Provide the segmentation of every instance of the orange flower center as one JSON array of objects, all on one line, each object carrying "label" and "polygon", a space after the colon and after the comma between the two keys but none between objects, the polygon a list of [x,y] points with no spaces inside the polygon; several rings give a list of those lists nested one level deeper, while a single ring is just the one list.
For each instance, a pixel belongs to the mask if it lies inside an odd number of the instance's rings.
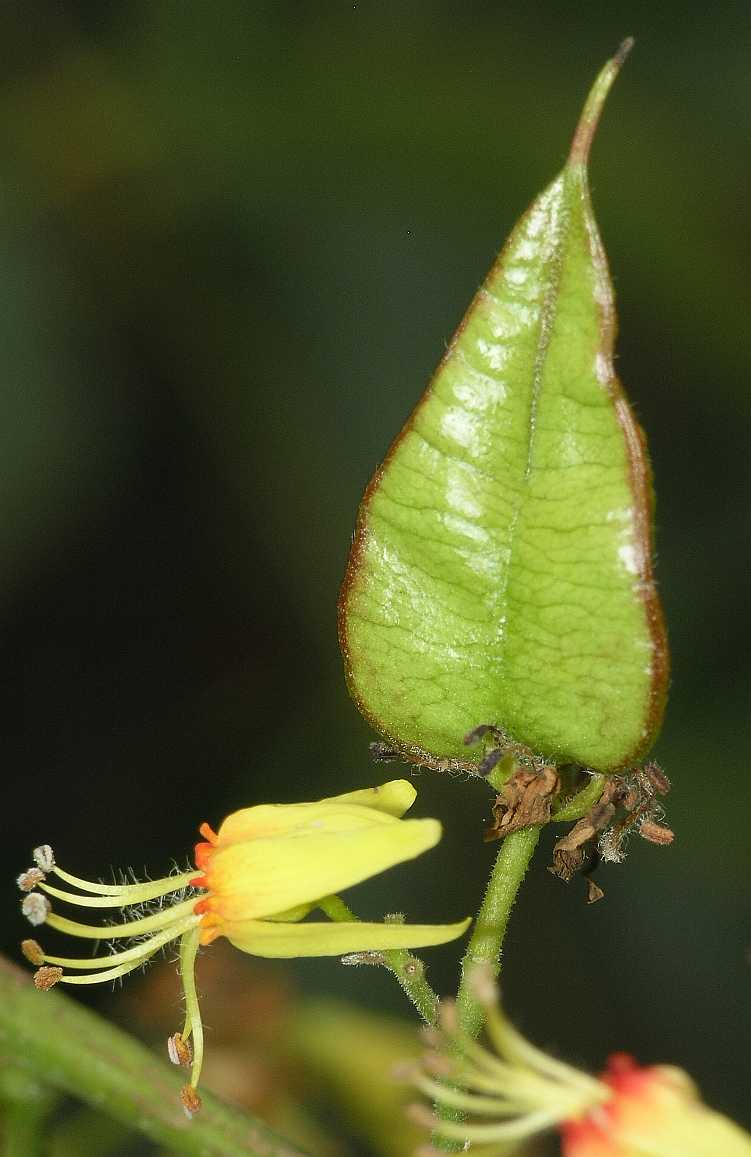
[{"label": "orange flower center", "polygon": [[561,1132],[563,1157],[619,1157],[624,1129],[640,1118],[650,1118],[651,1126],[659,1128],[658,1112],[659,1092],[663,1077],[658,1067],[640,1067],[632,1057],[624,1053],[616,1053],[609,1058],[607,1070],[601,1076],[601,1082],[612,1090],[613,1096],[609,1101],[590,1110],[583,1117],[561,1124]]},{"label": "orange flower center", "polygon": [[[199,831],[205,840],[195,845],[194,856],[196,867],[201,874],[191,880],[192,887],[208,889],[210,887],[208,873],[212,856],[218,845],[218,835],[207,822],[200,824]],[[220,935],[220,917],[213,911],[215,898],[208,894],[195,902],[194,913],[202,916],[200,939],[201,944],[205,945],[209,944]]]}]

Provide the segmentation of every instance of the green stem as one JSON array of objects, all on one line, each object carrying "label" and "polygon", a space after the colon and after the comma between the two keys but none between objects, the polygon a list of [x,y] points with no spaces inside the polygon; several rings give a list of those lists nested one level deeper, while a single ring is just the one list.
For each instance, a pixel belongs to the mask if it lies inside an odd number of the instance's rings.
[{"label": "green stem", "polygon": [[425,963],[406,949],[391,949],[383,952],[384,964],[394,976],[424,1022],[432,1027],[436,1024],[439,1004],[439,998],[425,977]]},{"label": "green stem", "polygon": [[[424,962],[406,949],[389,949],[363,953],[363,963],[381,964],[392,973],[407,997],[411,1002],[422,1019],[429,1025],[436,1025],[439,999],[426,978]],[[359,919],[338,896],[330,896],[319,902],[320,909],[332,920],[341,922],[355,921]]]},{"label": "green stem", "polygon": [[[498,976],[501,969],[501,950],[511,911],[541,833],[541,826],[523,828],[509,835],[503,840],[489,879],[485,895],[461,967],[461,976],[456,1005],[459,1030],[477,1037],[485,1024],[486,1012],[474,994],[471,978],[472,969],[483,964],[490,968],[494,976]],[[463,1114],[439,1100],[435,1107],[440,1119],[450,1121],[463,1120]],[[460,1144],[437,1134],[433,1138],[433,1147],[439,1151],[455,1152],[461,1150]]]},{"label": "green stem", "polygon": [[457,1014],[460,1028],[476,1038],[485,1023],[485,1011],[474,995],[471,982],[471,969],[479,964],[487,964],[496,977],[501,971],[501,950],[511,911],[541,832],[541,827],[527,827],[512,833],[503,840],[490,877],[484,898],[462,964],[462,975],[457,997]]},{"label": "green stem", "polygon": [[191,1121],[186,1117],[179,1102],[179,1090],[185,1082],[183,1073],[157,1059],[147,1048],[101,1018],[57,992],[38,993],[27,974],[0,957],[0,1064],[12,1064],[71,1094],[185,1157],[237,1157],[240,1153],[268,1157],[302,1157],[302,1151],[247,1114],[202,1093],[203,1108]]},{"label": "green stem", "polygon": [[28,1111],[21,1103],[7,1103],[4,1109],[0,1125],[0,1132],[2,1136],[2,1157],[42,1157],[42,1135],[44,1119]]},{"label": "green stem", "polygon": [[17,1066],[8,1063],[0,1067],[0,1152],[3,1157],[39,1157],[45,1149],[43,1145],[47,1119],[59,1097],[50,1086]]},{"label": "green stem", "polygon": [[551,817],[552,822],[565,822],[578,820],[588,813],[599,800],[605,787],[606,776],[602,774],[593,774],[587,784],[575,795],[561,806]]}]

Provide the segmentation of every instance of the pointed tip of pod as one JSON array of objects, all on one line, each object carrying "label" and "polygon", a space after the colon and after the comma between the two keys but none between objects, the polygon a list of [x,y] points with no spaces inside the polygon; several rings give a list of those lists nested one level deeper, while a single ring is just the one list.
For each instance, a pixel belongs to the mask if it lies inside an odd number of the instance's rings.
[{"label": "pointed tip of pod", "polygon": [[635,43],[634,37],[627,37],[621,43],[614,56],[606,62],[597,77],[586,100],[572,143],[568,161],[569,166],[586,166],[589,153],[606,98],[619,72]]}]

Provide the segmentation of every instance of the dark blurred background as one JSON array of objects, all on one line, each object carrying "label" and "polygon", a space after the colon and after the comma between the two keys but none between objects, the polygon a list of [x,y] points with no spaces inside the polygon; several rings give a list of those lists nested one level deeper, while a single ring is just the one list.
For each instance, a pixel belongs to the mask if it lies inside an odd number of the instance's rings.
[{"label": "dark blurred background", "polygon": [[[514,221],[561,165],[583,98],[598,68],[628,33],[638,42],[607,106],[591,163],[595,206],[616,282],[621,322],[619,369],[650,440],[658,491],[658,571],[672,640],[673,688],[657,755],[675,782],[667,816],[678,836],[671,850],[636,843],[625,866],[601,873],[607,900],[589,908],[577,883],[566,888],[546,873],[543,850],[512,920],[505,965],[506,999],[521,1028],[569,1058],[597,1068],[613,1048],[687,1067],[713,1104],[748,1121],[749,1045],[749,527],[749,167],[751,19],[745,6],[611,1],[608,5],[423,0],[405,4],[147,0],[4,4],[0,22],[1,187],[0,594],[5,765],[3,941],[11,955],[25,930],[12,882],[35,843],[50,841],[69,870],[98,876],[122,865],[159,874],[193,844],[198,823],[250,803],[314,798],[401,774],[369,764],[369,732],[346,695],[336,637],[335,606],[360,493],[422,389],[463,311]],[[352,903],[371,918],[399,906],[413,919],[455,919],[476,908],[494,850],[479,841],[490,798],[482,786],[423,772],[417,809],[447,821],[443,845],[419,862],[360,888]],[[304,960],[282,969],[304,995],[338,993],[375,1009],[408,1012],[389,976]],[[433,981],[444,991],[455,986],[456,947],[431,952]],[[96,990],[85,998],[106,1009],[113,995]]]}]

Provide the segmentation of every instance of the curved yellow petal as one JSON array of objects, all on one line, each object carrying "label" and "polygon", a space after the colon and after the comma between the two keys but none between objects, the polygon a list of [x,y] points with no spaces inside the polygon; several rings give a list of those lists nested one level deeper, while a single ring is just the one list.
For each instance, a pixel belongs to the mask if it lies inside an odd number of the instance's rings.
[{"label": "curved yellow petal", "polygon": [[380,812],[352,805],[326,805],[311,822],[268,839],[261,838],[218,848],[213,854],[207,873],[210,895],[201,902],[222,935],[224,922],[260,918],[273,915],[342,890],[399,863],[413,858],[435,845],[441,837],[441,823],[431,819],[402,821]]},{"label": "curved yellow petal", "polygon": [[289,804],[264,804],[238,810],[225,818],[218,831],[218,845],[223,846],[244,840],[268,837],[284,833],[313,821],[331,807],[343,805],[366,808],[369,812],[378,811],[399,818],[407,811],[416,798],[416,790],[407,780],[395,780],[382,785],[324,799],[320,801]]},{"label": "curved yellow petal", "polygon": [[384,784],[339,795],[320,801],[324,803],[351,803],[385,812],[397,818],[401,818],[412,805],[417,795],[416,790],[409,781],[401,779],[388,782]]},{"label": "curved yellow petal", "polygon": [[444,925],[413,925],[394,923],[368,923],[362,922],[344,923],[318,922],[290,925],[250,920],[236,923],[226,934],[234,946],[245,952],[262,957],[285,958],[313,956],[337,956],[352,952],[385,950],[395,948],[418,948],[445,943],[463,935],[470,923],[470,918],[456,923]]}]

